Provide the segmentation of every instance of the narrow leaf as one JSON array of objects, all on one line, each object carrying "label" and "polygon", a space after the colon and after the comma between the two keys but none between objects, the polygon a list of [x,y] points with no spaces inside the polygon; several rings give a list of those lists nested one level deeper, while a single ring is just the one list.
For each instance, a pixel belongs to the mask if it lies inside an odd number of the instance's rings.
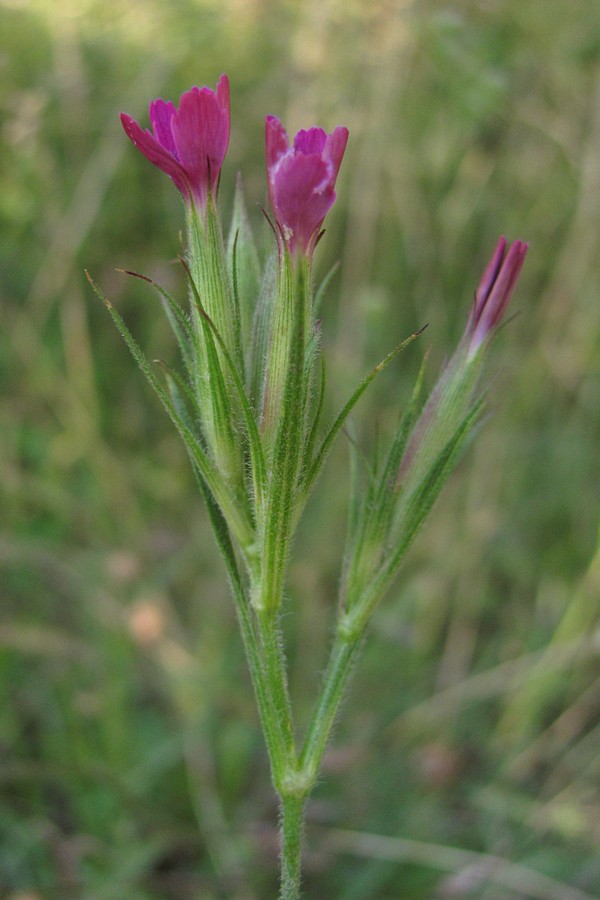
[{"label": "narrow leaf", "polygon": [[240,544],[244,548],[252,544],[254,538],[252,526],[245,513],[233,498],[227,486],[199,443],[196,436],[192,433],[176,409],[168,394],[158,379],[146,357],[120,315],[86,270],[86,276],[95,293],[102,300],[139,367],[154,390],[179,433],[201,474]]},{"label": "narrow leaf", "polygon": [[460,457],[473,430],[482,413],[484,400],[482,397],[469,411],[447,443],[440,452],[435,462],[419,486],[406,501],[405,509],[398,517],[397,526],[401,532],[397,543],[393,551],[388,557],[385,565],[376,576],[374,583],[377,587],[373,593],[377,595],[374,605],[396,573],[402,561],[437,499],[444,485]]},{"label": "narrow leaf", "polygon": [[[161,360],[155,360],[154,362],[159,365],[164,374],[172,401],[176,410],[188,428],[193,434],[200,417],[200,411],[197,398],[189,386],[184,380],[179,373],[171,369]],[[192,408],[196,414],[196,420],[192,420],[189,411],[188,404],[191,404]]]},{"label": "narrow leaf", "polygon": [[304,454],[304,459],[309,460],[312,456],[315,442],[322,415],[326,388],[326,370],[325,359],[321,355],[321,375],[316,409],[311,427],[309,432]]},{"label": "narrow leaf", "polygon": [[267,356],[273,306],[277,288],[277,254],[273,253],[267,258],[261,282],[253,317],[251,340],[247,356],[246,366],[248,391],[254,408],[258,411],[262,410],[265,375],[265,363]]},{"label": "narrow leaf", "polygon": [[248,346],[252,325],[252,319],[260,287],[261,274],[258,255],[251,230],[245,203],[241,176],[237,176],[231,223],[227,244],[227,253],[231,268],[231,276],[239,312],[242,335],[242,346]]},{"label": "narrow leaf", "polygon": [[249,402],[240,374],[225,344],[214,323],[202,305],[198,292],[184,261],[184,267],[187,273],[197,309],[208,333],[214,350],[214,338],[217,342],[230,372],[240,403],[247,435],[252,472],[252,476],[257,513],[262,510],[266,480],[266,465],[260,436],[254,414]]},{"label": "narrow leaf", "polygon": [[334,440],[352,409],[370,384],[379,373],[383,371],[392,360],[421,334],[427,326],[425,326],[404,341],[388,354],[366,377],[349,399],[333,423],[318,452],[308,470],[302,486],[304,492],[308,491],[322,467],[329,450]]},{"label": "narrow leaf", "polygon": [[422,364],[408,405],[402,414],[399,425],[391,445],[383,470],[378,478],[378,487],[371,506],[372,531],[374,539],[382,544],[386,541],[394,510],[398,502],[398,493],[397,484],[399,467],[411,432],[418,415],[419,405],[427,359],[427,354]]},{"label": "narrow leaf", "polygon": [[[206,362],[210,383],[207,400],[212,403],[212,438],[214,442],[213,453],[222,471],[226,471],[228,480],[237,481],[240,476],[240,450],[236,435],[235,420],[237,411],[232,403],[215,343],[216,336],[225,355],[226,351],[225,344],[216,327],[206,312],[201,302],[198,290],[186,261],[180,257],[191,290],[195,309],[199,316],[205,344]],[[225,359],[229,359],[228,352]]]},{"label": "narrow leaf", "polygon": [[[315,419],[309,429],[308,415],[311,405],[311,393],[313,388],[315,361],[319,354],[321,334],[320,322],[316,321],[313,325],[312,333],[306,349],[303,373],[303,394],[302,407],[305,413],[305,419],[303,423],[303,431],[308,432],[308,437],[304,443],[304,451],[301,457],[303,463],[311,458],[312,448],[310,437],[315,425]],[[322,382],[323,370],[321,370],[320,395],[315,418],[320,417],[320,406],[322,409]]]},{"label": "narrow leaf", "polygon": [[194,354],[192,348],[197,348],[197,337],[194,333],[189,319],[181,306],[170,293],[151,277],[128,270],[118,269],[116,270],[131,277],[140,279],[150,284],[161,296],[167,317],[177,340],[188,373],[192,379],[195,375],[194,366]]},{"label": "narrow leaf", "polygon": [[356,444],[354,436],[349,434],[350,472],[349,481],[350,485],[345,544],[342,560],[341,582],[339,594],[341,605],[345,607],[350,579],[350,573],[353,561],[358,557],[359,533],[364,533],[364,523],[366,516],[367,506],[366,502],[367,496],[362,489],[361,468],[361,456]]},{"label": "narrow leaf", "polygon": [[325,296],[326,292],[333,277],[339,269],[340,265],[339,261],[332,266],[323,279],[315,295],[314,306],[313,305],[314,314],[317,316]]}]

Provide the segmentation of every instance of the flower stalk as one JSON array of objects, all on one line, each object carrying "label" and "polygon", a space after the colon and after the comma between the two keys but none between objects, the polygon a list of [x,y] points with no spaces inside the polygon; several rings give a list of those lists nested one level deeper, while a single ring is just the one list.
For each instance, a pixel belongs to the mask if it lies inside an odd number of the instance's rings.
[{"label": "flower stalk", "polygon": [[313,309],[313,259],[325,217],[335,201],[335,187],[349,132],[340,126],[328,134],[318,127],[298,132],[292,142],[277,117],[266,118],[267,182],[275,244],[262,273],[238,184],[231,231],[225,244],[218,208],[218,185],[230,134],[229,81],[222,75],[214,91],[195,87],[182,95],[179,106],[159,99],[150,104],[151,131],[142,129],[128,114],[120,116],[126,134],[145,157],[170,177],[184,200],[187,232],[188,311],[154,281],[178,341],[185,370],[180,375],[163,364],[166,384],[162,382],[116,310],[92,281],[136,360],[175,425],[187,449],[228,574],[270,762],[272,781],[280,800],[281,899],[296,900],[300,896],[302,832],[306,802],[317,779],[343,695],[365,639],[372,614],[395,577],[405,555],[471,437],[484,405],[478,385],[485,352],[507,309],[527,252],[527,244],[500,239],[477,289],[464,335],[425,403],[421,403],[423,370],[388,448],[374,464],[368,480],[363,478],[353,442],[350,447],[353,476],[340,590],[328,663],[302,740],[298,740],[290,697],[281,619],[287,607],[287,572],[294,532],[333,443],[361,396],[376,376],[421,333],[409,336],[364,378],[328,429],[321,426],[326,373],[315,396],[313,389],[320,347]]}]

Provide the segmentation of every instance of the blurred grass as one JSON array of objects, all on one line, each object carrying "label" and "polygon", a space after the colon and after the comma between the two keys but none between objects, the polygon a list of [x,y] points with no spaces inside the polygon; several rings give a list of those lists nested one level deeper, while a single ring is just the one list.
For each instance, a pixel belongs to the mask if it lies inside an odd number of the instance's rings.
[{"label": "blurred grass", "polygon": [[[173,358],[174,349],[152,297],[113,271],[118,266],[147,272],[177,290],[181,286],[174,266],[183,215],[175,190],[130,148],[117,123],[121,108],[144,120],[151,96],[176,97],[193,83],[212,84],[226,70],[233,86],[233,138],[222,181],[223,204],[229,209],[236,170],[242,169],[254,223],[264,228],[256,205],[264,202],[263,115],[274,111],[290,126],[348,124],[352,138],[319,257],[323,274],[338,257],[343,265],[323,312],[333,411],[361,375],[400,339],[427,320],[428,332],[362,402],[355,420],[365,447],[394,423],[427,345],[433,374],[460,333],[473,287],[499,232],[532,244],[514,307],[518,315],[498,338],[493,353],[492,416],[454,478],[379,614],[309,813],[305,895],[316,898],[600,897],[600,733],[598,496],[600,275],[600,38],[596,3],[489,0],[483,3],[233,0],[104,0],[4,0],[0,5],[0,380],[0,562],[2,583],[0,749],[0,894],[9,898],[258,898],[273,896],[276,870],[275,812],[256,715],[221,567],[183,452],[82,275],[89,267],[154,357]],[[344,478],[323,479],[297,544],[288,621],[293,691],[305,717],[324,661],[344,524]],[[343,440],[329,472],[346,471]]]}]

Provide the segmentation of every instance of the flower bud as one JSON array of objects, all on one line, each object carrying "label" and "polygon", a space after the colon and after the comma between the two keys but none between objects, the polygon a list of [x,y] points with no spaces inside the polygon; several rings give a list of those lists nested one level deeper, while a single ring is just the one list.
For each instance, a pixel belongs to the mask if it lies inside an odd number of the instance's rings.
[{"label": "flower bud", "polygon": [[518,279],[529,244],[518,240],[514,241],[507,253],[507,239],[500,236],[494,252],[485,270],[475,295],[465,334],[468,357],[475,355],[486,340],[497,328],[503,317]]}]

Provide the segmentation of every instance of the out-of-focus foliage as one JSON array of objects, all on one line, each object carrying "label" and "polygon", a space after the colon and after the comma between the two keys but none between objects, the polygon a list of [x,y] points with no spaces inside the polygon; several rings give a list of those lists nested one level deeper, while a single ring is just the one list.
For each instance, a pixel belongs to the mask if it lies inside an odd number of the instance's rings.
[{"label": "out-of-focus foliage", "polygon": [[[275,811],[261,739],[222,568],[182,449],[84,278],[88,267],[153,357],[175,359],[159,306],[144,288],[114,271],[119,266],[148,273],[175,291],[185,291],[176,265],[183,208],[171,183],[133,151],[117,123],[120,109],[144,122],[150,97],[176,97],[193,83],[213,85],[222,70],[231,78],[233,130],[220,190],[226,220],[238,168],[261,245],[271,239],[258,207],[265,203],[263,116],[275,112],[288,127],[348,125],[352,135],[318,261],[323,275],[338,257],[342,263],[322,312],[333,411],[363,373],[412,330],[429,321],[428,331],[362,400],[354,422],[363,446],[393,427],[427,346],[433,375],[463,328],[474,285],[499,233],[530,240],[531,248],[514,305],[516,315],[492,350],[491,416],[439,504],[377,618],[309,815],[305,895],[346,900],[439,897],[595,897],[600,883],[599,731],[600,677],[598,514],[600,414],[600,40],[595,3],[527,1],[293,0],[4,0],[0,4],[0,489],[1,643],[0,770],[0,886],[9,898],[261,898],[273,895],[276,869]],[[323,663],[344,527],[347,448],[342,439],[298,540],[290,587],[289,653],[295,701],[306,716]]]}]

